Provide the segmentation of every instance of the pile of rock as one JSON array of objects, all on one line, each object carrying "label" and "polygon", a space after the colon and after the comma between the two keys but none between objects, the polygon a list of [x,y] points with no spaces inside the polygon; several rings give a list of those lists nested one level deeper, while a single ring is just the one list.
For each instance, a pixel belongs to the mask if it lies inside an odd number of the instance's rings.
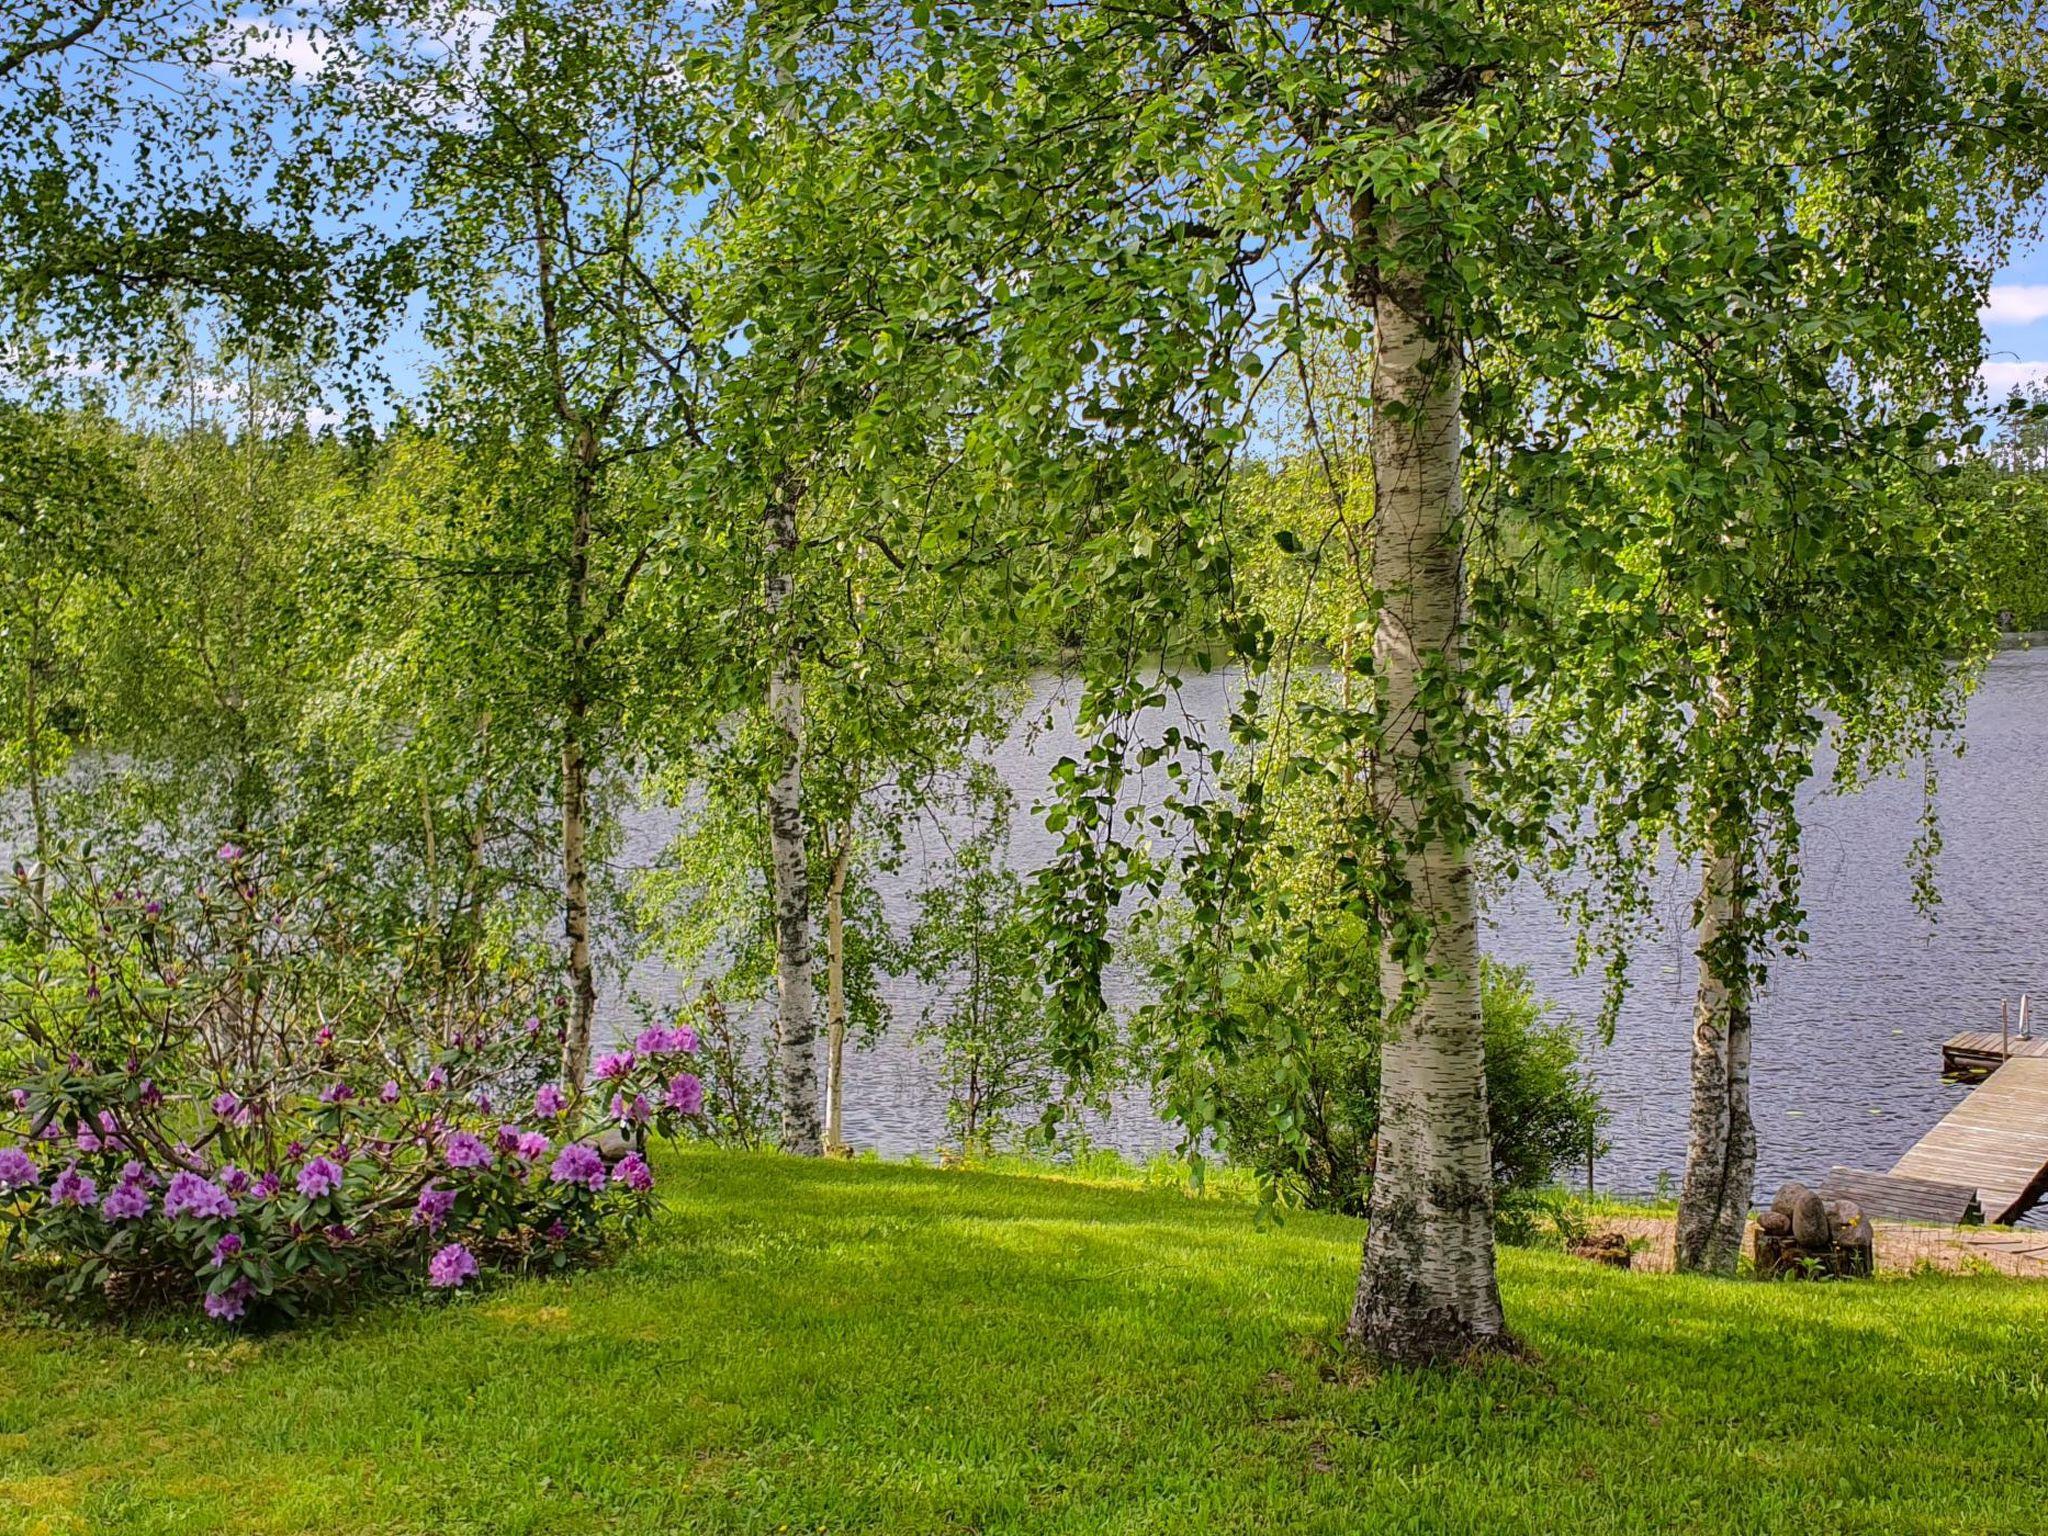
[{"label": "pile of rock", "polygon": [[1761,1278],[1866,1277],[1875,1272],[1873,1226],[1852,1200],[1827,1200],[1798,1181],[1782,1185],[1769,1209],[1758,1218],[1754,1247],[1755,1271]]}]

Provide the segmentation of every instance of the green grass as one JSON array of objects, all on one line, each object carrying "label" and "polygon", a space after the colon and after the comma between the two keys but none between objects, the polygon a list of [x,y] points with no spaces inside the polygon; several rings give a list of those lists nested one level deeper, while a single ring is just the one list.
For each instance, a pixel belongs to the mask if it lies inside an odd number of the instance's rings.
[{"label": "green grass", "polygon": [[315,1533],[738,1532],[1249,1532],[2036,1531],[2048,1528],[2048,1288],[1981,1278],[1773,1287],[1610,1273],[1551,1252],[1504,1252],[1503,1290],[1531,1356],[1470,1371],[1357,1378],[1332,1348],[1357,1270],[1358,1224],[1302,1215],[1261,1231],[1245,1206],[1161,1190],[883,1164],[813,1164],[699,1151],[667,1160],[668,1207],[656,1236],[608,1271],[366,1314],[296,1335],[228,1342],[194,1328],[81,1334],[0,1322],[0,1531]]}]

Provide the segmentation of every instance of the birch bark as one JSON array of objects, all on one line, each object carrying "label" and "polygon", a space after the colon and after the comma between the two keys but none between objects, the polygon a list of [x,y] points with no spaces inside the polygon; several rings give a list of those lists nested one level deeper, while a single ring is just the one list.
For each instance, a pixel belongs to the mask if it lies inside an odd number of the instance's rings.
[{"label": "birch bark", "polygon": [[1464,765],[1433,739],[1428,713],[1457,698],[1463,616],[1461,360],[1457,339],[1430,310],[1417,277],[1383,267],[1374,284],[1371,444],[1374,500],[1371,566],[1380,607],[1374,647],[1383,696],[1382,735],[1370,786],[1401,849],[1394,875],[1408,890],[1412,919],[1425,939],[1421,976],[1411,982],[1408,958],[1390,946],[1380,962],[1386,1026],[1382,1055],[1378,1126],[1364,1263],[1346,1335],[1354,1345],[1396,1362],[1428,1362],[1506,1339],[1495,1274],[1492,1196],[1473,873],[1460,822],[1468,794]]},{"label": "birch bark", "polygon": [[1742,862],[1738,850],[1731,848],[1712,853],[1704,862],[1695,926],[1698,970],[1691,1058],[1691,1101],[1688,1153],[1676,1229],[1676,1267],[1681,1270],[1734,1274],[1746,1229],[1756,1165],[1756,1135],[1750,1107],[1751,1017],[1740,952]]},{"label": "birch bark", "polygon": [[794,567],[800,541],[796,489],[785,481],[769,497],[763,522],[769,557],[764,582],[764,608],[776,653],[768,688],[768,713],[780,760],[768,793],[777,983],[777,1060],[781,1097],[781,1145],[784,1151],[808,1157],[822,1154],[816,1059],[816,1028],[807,837],[802,792],[804,705],[801,643],[787,612],[794,589]]}]

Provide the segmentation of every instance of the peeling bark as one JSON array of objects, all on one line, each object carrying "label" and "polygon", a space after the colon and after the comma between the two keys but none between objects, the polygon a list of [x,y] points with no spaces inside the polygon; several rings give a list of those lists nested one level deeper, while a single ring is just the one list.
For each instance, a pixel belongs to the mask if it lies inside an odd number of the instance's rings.
[{"label": "peeling bark", "polygon": [[1455,681],[1463,620],[1461,358],[1456,338],[1430,310],[1413,274],[1381,269],[1373,284],[1374,338],[1371,434],[1374,492],[1372,578],[1381,603],[1374,649],[1384,695],[1383,729],[1370,787],[1402,848],[1394,874],[1408,889],[1413,920],[1427,933],[1426,976],[1415,984],[1392,947],[1381,958],[1381,982],[1386,1013],[1373,1181],[1363,1267],[1347,1331],[1350,1344],[1396,1363],[1426,1363],[1506,1341],[1495,1273],[1490,1145],[1488,1136],[1473,869],[1455,823],[1467,793],[1464,768],[1430,739],[1424,690]]}]

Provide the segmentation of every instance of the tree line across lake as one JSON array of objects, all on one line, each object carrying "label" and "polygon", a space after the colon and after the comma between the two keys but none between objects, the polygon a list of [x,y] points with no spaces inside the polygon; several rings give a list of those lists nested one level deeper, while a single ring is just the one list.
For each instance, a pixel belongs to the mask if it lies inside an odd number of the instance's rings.
[{"label": "tree line across lake", "polygon": [[[887,1024],[881,977],[921,974],[961,1138],[979,1143],[1140,1075],[1190,1137],[1248,1162],[1272,1192],[1370,1216],[1350,1340],[1391,1359],[1432,1360],[1507,1339],[1492,1259],[1499,1211],[1597,1136],[1601,1113],[1564,1029],[1478,951],[1475,882],[1534,871],[1575,920],[1617,1006],[1660,860],[1696,864],[1697,993],[1680,1265],[1733,1271],[1753,1189],[1749,998],[1802,936],[1798,792],[1830,737],[1841,787],[1923,758],[1929,783],[1998,626],[2048,624],[2048,411],[1980,394],[1989,277],[2038,225],[2048,154],[2048,37],[2034,1],[1592,5],[1330,0],[1283,15],[1226,0],[1150,5],[767,3],[702,10],[668,0],[338,0],[260,19],[201,0],[138,20],[105,6],[0,34],[0,278],[9,391],[0,406],[0,726],[19,813],[0,1040],[29,1138],[162,1096],[233,1105],[203,1132],[232,1139],[245,1101],[316,1095],[337,1027],[393,1066],[394,1105],[458,1058],[486,1100],[539,1069],[504,1021],[531,1009],[560,1094],[633,1139],[655,1123],[820,1154],[837,1146],[847,1050]],[[1036,807],[1012,806],[982,759],[1047,663],[1080,679],[1079,744]],[[632,1078],[682,1050],[662,1020],[630,1066],[594,1030],[601,975],[652,951],[692,975],[691,1073]],[[964,829],[908,929],[891,929],[876,890],[923,816]],[[683,834],[655,867],[619,871],[620,809],[649,794],[683,808]],[[546,1219],[611,1220],[565,1193],[537,1215],[506,1185],[509,1261],[547,1247]],[[1173,710],[1180,670],[1228,666],[1241,681],[1220,724]],[[1043,869],[1009,867],[1007,825],[1040,814],[1056,845]],[[1100,983],[1114,953],[1148,982],[1141,1007],[1112,1011]],[[772,1052],[757,1059],[732,1018],[766,1000]],[[1939,830],[1930,813],[1917,855],[1928,901]]]}]

